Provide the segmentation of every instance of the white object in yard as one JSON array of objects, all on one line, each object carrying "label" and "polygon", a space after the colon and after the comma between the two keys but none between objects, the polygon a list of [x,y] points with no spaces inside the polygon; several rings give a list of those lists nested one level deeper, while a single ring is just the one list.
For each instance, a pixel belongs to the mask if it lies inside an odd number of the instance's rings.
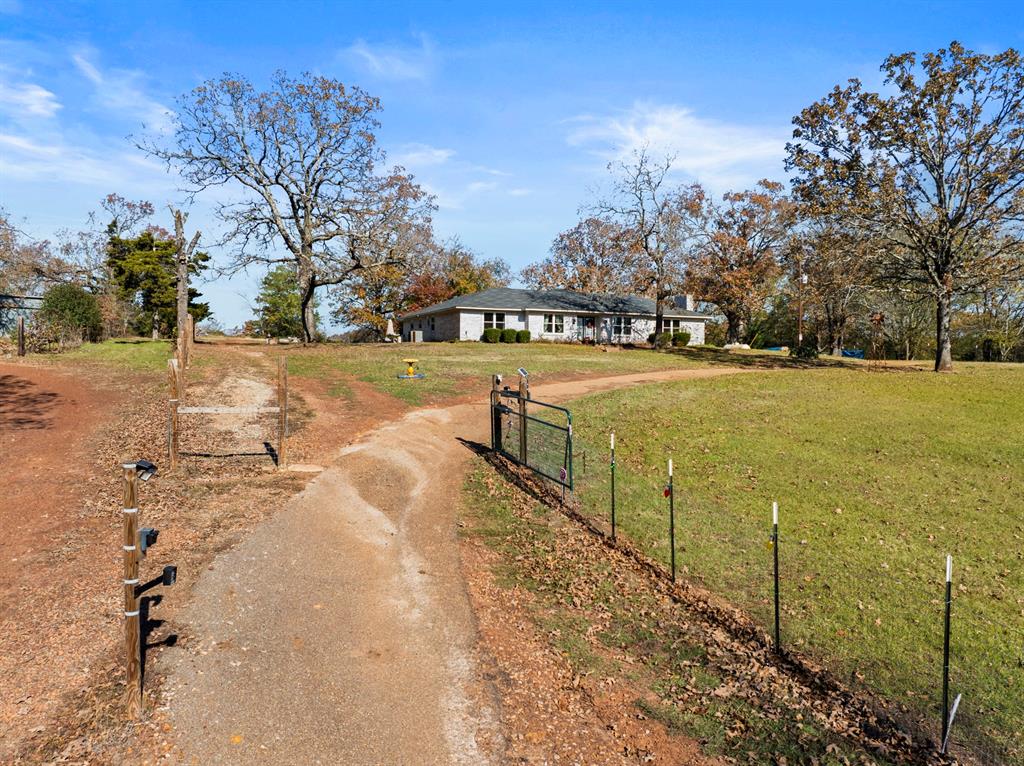
[{"label": "white object in yard", "polygon": [[672,477],[673,473],[673,462],[671,458],[668,461],[668,473],[669,477]]},{"label": "white object in yard", "polygon": [[611,449],[614,450],[615,446],[615,436],[614,432],[612,432],[610,438]]},{"label": "white object in yard", "polygon": [[778,525],[778,502],[773,502],[773,525]]},{"label": "white object in yard", "polygon": [[410,333],[410,341],[416,343],[423,342],[423,330],[411,330]]},{"label": "white object in yard", "polygon": [[741,349],[748,350],[751,348],[749,344],[741,343],[731,343],[723,346],[724,350]]},{"label": "white object in yard", "polygon": [[946,582],[950,584],[952,577],[952,556],[947,554],[946,563]]}]

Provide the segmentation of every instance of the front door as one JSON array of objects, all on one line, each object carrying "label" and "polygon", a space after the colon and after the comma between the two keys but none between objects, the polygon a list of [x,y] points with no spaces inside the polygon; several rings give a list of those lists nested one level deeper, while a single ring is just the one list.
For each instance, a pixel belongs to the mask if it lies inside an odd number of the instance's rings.
[{"label": "front door", "polygon": [[581,340],[586,341],[594,341],[595,339],[596,325],[595,318],[591,316],[586,317],[578,317],[578,327],[580,328]]}]

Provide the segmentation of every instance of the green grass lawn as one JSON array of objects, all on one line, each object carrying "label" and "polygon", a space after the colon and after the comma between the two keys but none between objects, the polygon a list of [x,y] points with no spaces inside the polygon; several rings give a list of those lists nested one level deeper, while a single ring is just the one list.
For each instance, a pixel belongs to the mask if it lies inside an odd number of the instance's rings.
[{"label": "green grass lawn", "polygon": [[[702,366],[703,362],[695,355],[657,352],[645,349],[605,351],[580,345],[539,343],[521,344],[445,343],[425,343],[421,344],[354,345],[330,345],[288,350],[289,375],[322,379],[335,386],[337,395],[347,396],[351,390],[342,383],[347,378],[356,378],[415,406],[465,393],[467,385],[486,386],[492,373],[500,373],[512,380],[518,367],[523,366],[531,373],[531,382],[538,383],[556,376],[567,376],[577,374],[610,375],[651,370]],[[418,358],[417,370],[427,375],[423,380],[401,380],[396,377],[405,371],[404,358]]]},{"label": "green grass lawn", "polygon": [[55,363],[71,362],[100,364],[121,367],[136,371],[147,372],[158,372],[167,370],[167,361],[174,355],[174,346],[170,340],[153,340],[138,338],[118,338],[96,343],[86,343],[77,348],[61,354],[41,355],[33,355],[33,359],[51,361]]},{"label": "green grass lawn", "polygon": [[767,627],[771,619],[771,553],[768,544],[773,499],[781,505],[783,642],[824,660],[844,679],[867,684],[937,723],[941,669],[944,556],[954,555],[952,694],[964,693],[954,737],[998,758],[1024,758],[1024,515],[1021,472],[1024,455],[1024,367],[959,365],[956,374],[838,369],[772,372],[660,385],[590,396],[572,403],[578,454],[586,453],[586,474],[577,456],[580,497],[589,513],[608,517],[607,450],[609,431],[616,430],[619,529],[656,559],[669,562],[667,504],[662,494],[668,457],[675,459],[678,563],[692,577],[747,609]]}]

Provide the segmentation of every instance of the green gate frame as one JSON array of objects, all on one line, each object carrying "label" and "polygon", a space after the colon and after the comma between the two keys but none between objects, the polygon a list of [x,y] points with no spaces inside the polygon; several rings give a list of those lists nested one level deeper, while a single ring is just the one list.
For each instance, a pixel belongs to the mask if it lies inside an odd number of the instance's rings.
[{"label": "green gate frame", "polygon": [[[572,492],[574,488],[572,415],[569,409],[556,405],[532,399],[525,390],[525,386],[521,384],[519,392],[507,388],[499,389],[495,386],[491,392],[490,406],[491,422],[491,446],[493,451],[547,479]],[[528,429],[531,423],[536,427],[553,429],[565,433],[565,447],[563,469],[565,476],[553,476],[537,464],[531,463],[528,448]],[[520,420],[520,454],[513,454],[505,449],[503,444],[501,419],[503,415],[509,415]],[[566,418],[566,425],[562,426],[530,415],[528,410],[530,406],[537,406],[563,413]]]}]

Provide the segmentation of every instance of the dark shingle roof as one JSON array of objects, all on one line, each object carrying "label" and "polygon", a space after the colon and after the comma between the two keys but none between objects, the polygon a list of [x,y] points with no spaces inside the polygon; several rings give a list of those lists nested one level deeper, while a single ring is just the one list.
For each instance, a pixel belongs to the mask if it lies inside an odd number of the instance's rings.
[{"label": "dark shingle roof", "polygon": [[[489,309],[515,311],[526,310],[567,312],[648,315],[653,316],[655,312],[655,301],[648,298],[599,294],[586,294],[562,289],[538,290],[507,288],[496,288],[453,298],[406,314],[401,319],[413,318],[455,309]],[[665,306],[664,315],[675,318],[708,319],[705,315],[675,307],[670,299]]]}]

